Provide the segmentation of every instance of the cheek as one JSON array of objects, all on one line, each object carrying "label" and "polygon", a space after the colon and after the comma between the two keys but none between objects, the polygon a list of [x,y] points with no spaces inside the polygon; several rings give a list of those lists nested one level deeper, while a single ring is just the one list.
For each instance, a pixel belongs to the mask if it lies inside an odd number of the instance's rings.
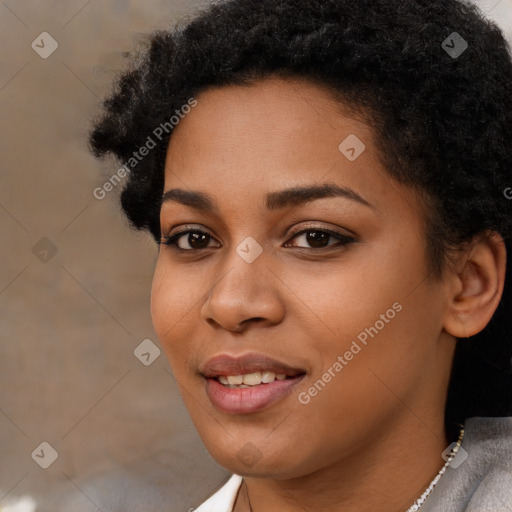
[{"label": "cheek", "polygon": [[154,328],[174,371],[173,360],[178,361],[189,346],[185,343],[173,343],[174,340],[182,340],[187,339],[187,333],[193,325],[197,325],[196,317],[200,302],[200,298],[205,289],[201,287],[201,280],[199,276],[196,283],[193,272],[186,275],[172,268],[166,260],[165,255],[159,255],[153,279],[151,293],[151,315]]},{"label": "cheek", "polygon": [[[378,410],[393,396],[379,378],[383,379],[394,389],[410,390],[418,378],[418,373],[426,362],[434,356],[428,352],[433,350],[432,340],[437,338],[441,329],[442,298],[439,287],[427,283],[421,246],[408,246],[402,245],[393,248],[362,252],[360,257],[339,265],[335,272],[332,265],[312,274],[302,273],[293,290],[297,298],[294,317],[311,319],[311,323],[301,319],[301,327],[312,341],[308,352],[317,357],[314,378],[322,378],[322,373],[331,368],[336,375],[328,392],[322,391],[323,400],[329,401],[334,411],[341,403],[350,408],[353,416],[364,413],[370,402]],[[343,358],[343,370],[333,369],[339,355]],[[290,282],[291,274],[285,279]]]},{"label": "cheek", "polygon": [[330,342],[335,349],[343,346],[359,334],[377,322],[382,323],[380,316],[389,313],[384,320],[393,319],[396,315],[393,305],[398,302],[402,304],[407,300],[413,290],[418,287],[424,277],[422,254],[417,255],[415,249],[404,254],[404,250],[399,247],[376,245],[354,247],[349,254],[338,262],[314,265],[309,264],[283,267],[281,277],[293,293],[289,296],[287,312],[312,330],[314,323],[318,331],[318,336]]},{"label": "cheek", "polygon": [[151,315],[154,328],[161,342],[165,341],[163,335],[165,328],[166,320],[169,314],[172,314],[172,310],[169,311],[166,305],[169,301],[169,292],[165,282],[166,273],[165,271],[165,267],[161,262],[161,256],[159,256],[153,277],[151,292]]}]

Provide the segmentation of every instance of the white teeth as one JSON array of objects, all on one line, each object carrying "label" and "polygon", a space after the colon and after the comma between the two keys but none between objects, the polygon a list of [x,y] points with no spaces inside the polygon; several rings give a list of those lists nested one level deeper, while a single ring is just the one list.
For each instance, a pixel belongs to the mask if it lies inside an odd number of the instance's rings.
[{"label": "white teeth", "polygon": [[264,371],[266,372],[261,372],[261,382],[265,383],[269,383],[274,381],[276,376],[277,375],[273,372],[269,371]]},{"label": "white teeth", "polygon": [[281,381],[286,379],[286,374],[277,374],[271,371],[258,371],[243,375],[226,376],[222,375],[218,377],[218,381],[222,384],[229,387],[239,387],[243,388],[248,387],[271,383],[277,380]]},{"label": "white teeth", "polygon": [[232,385],[239,385],[243,383],[243,375],[239,375],[235,376],[228,376],[227,379],[229,384]]},{"label": "white teeth", "polygon": [[261,384],[262,380],[262,373],[258,371],[253,373],[243,375],[243,384],[251,386]]}]

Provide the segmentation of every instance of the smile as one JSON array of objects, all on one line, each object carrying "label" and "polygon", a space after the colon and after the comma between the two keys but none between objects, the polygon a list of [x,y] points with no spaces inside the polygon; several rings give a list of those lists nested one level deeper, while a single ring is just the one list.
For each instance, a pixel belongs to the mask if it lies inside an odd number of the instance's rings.
[{"label": "smile", "polygon": [[307,372],[300,368],[295,368],[261,354],[252,353],[241,356],[222,355],[210,359],[204,366],[201,372],[206,381],[206,393],[212,405],[221,412],[228,414],[247,414],[262,411],[286,398],[305,376]]},{"label": "smile", "polygon": [[223,385],[232,388],[245,388],[262,384],[268,384],[275,381],[276,379],[281,381],[287,378],[286,374],[277,374],[271,371],[259,371],[248,374],[232,376],[227,376],[221,375],[216,378]]}]

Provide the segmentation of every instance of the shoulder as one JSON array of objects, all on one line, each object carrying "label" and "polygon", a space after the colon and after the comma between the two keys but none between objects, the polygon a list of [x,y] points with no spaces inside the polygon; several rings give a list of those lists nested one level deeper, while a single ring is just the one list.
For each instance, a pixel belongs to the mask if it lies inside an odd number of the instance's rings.
[{"label": "shoulder", "polygon": [[468,503],[468,511],[479,510],[488,510],[492,511],[507,510],[512,502],[512,417],[506,418],[471,418],[472,422],[468,425],[472,430],[471,442],[468,446],[468,460],[479,478],[478,485],[475,489]]},{"label": "shoulder", "polygon": [[460,452],[453,461],[425,504],[425,512],[440,510],[447,512],[495,512],[507,510],[512,502],[512,417],[495,418],[485,417],[473,417],[466,421],[464,438]]},{"label": "shoulder", "polygon": [[231,512],[236,499],[237,494],[243,479],[240,475],[233,474],[226,483],[207,500],[197,508],[193,512]]}]

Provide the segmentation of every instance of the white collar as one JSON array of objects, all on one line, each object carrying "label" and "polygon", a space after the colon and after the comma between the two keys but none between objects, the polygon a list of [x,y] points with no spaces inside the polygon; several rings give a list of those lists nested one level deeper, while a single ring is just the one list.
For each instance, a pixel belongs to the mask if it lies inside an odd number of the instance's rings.
[{"label": "white collar", "polygon": [[237,494],[243,480],[242,476],[235,474],[233,474],[227,482],[207,500],[200,505],[194,512],[232,512],[233,507],[236,499]]}]

